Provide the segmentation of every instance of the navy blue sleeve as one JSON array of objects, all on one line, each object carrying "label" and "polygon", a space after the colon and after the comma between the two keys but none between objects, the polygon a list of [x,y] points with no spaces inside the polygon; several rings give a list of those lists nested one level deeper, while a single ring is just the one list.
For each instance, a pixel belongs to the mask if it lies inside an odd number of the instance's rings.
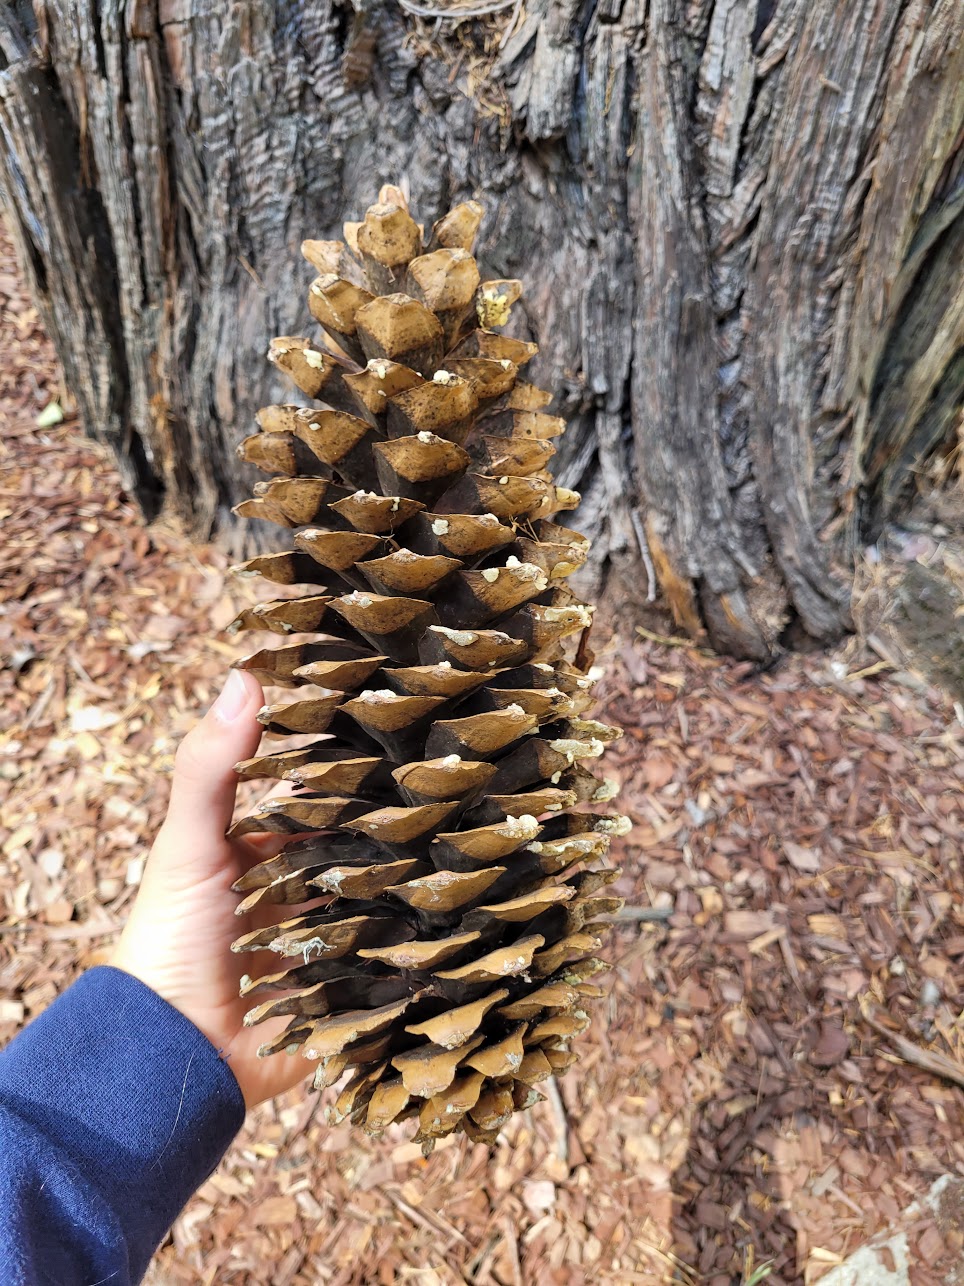
[{"label": "navy blue sleeve", "polygon": [[5,1286],[121,1286],[141,1280],[153,1253],[185,1202],[214,1169],[242,1123],[245,1107],[236,1080],[219,1053],[193,1024],[141,982],[118,970],[100,966],[83,975],[0,1053],[0,1281]]}]

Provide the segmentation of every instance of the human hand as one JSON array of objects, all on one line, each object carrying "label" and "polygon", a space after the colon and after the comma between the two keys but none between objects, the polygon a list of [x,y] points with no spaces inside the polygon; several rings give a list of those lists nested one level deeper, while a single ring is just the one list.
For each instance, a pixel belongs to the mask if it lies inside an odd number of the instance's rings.
[{"label": "human hand", "polygon": [[304,1059],[278,1055],[259,1060],[256,1048],[283,1026],[285,1019],[251,1028],[243,1027],[243,1017],[251,1002],[239,998],[240,977],[251,968],[250,958],[231,953],[230,942],[256,925],[234,914],[239,900],[230,885],[253,864],[278,851],[281,842],[271,835],[230,841],[224,836],[232,817],[238,780],[232,765],[255,754],[262,730],[255,716],[263,703],[262,688],[252,675],[232,669],[218,699],[177,750],[169,810],[148,859],[135,903],[110,963],[142,981],[187,1017],[222,1053],[237,1080],[248,1108],[293,1086],[307,1074]]}]

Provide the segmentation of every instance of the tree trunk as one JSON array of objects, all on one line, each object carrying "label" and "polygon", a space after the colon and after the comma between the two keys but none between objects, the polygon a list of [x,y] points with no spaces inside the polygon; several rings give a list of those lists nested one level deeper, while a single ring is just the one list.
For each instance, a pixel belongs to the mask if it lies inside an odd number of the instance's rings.
[{"label": "tree trunk", "polygon": [[300,239],[337,236],[341,219],[357,217],[383,182],[408,182],[416,215],[429,224],[455,201],[478,195],[487,206],[479,255],[488,273],[525,279],[524,331],[542,345],[537,374],[572,423],[558,458],[560,481],[584,491],[581,524],[596,537],[593,574],[632,604],[660,593],[680,626],[733,654],[765,660],[788,630],[829,641],[849,626],[847,571],[855,550],[897,509],[913,471],[953,433],[964,393],[964,302],[959,267],[964,246],[964,6],[953,0],[540,0],[460,25],[414,17],[393,0],[357,0],[358,12],[327,0],[281,5],[259,0],[37,0],[0,4],[0,182],[21,254],[89,433],[109,443],[145,512],[172,511],[200,535],[230,522],[229,510],[253,482],[233,451],[259,406],[283,393],[264,355],[270,335],[311,333]]}]

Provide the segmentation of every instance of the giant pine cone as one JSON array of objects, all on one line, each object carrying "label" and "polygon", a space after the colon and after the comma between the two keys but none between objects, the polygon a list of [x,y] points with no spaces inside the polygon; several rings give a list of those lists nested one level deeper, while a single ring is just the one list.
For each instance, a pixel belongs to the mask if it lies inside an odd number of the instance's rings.
[{"label": "giant pine cone", "polygon": [[244,995],[273,995],[250,1010],[247,1022],[291,1015],[285,1032],[261,1049],[318,1059],[315,1087],[329,1087],[351,1072],[333,1110],[374,1133],[414,1115],[423,1145],[456,1130],[490,1143],[510,1114],[542,1098],[534,1086],[575,1061],[569,1043],[588,1026],[585,1002],[597,996],[599,919],[620,905],[605,892],[617,873],[598,864],[626,819],[580,807],[608,802],[614,789],[590,768],[617,730],[585,717],[593,686],[577,651],[593,610],[573,597],[565,578],[586,560],[588,541],[556,520],[579,496],[554,484],[547,467],[565,422],[544,412],[551,395],[517,378],[537,346],[498,334],[522,288],[516,280],[481,281],[472,248],[483,210],[475,201],[459,205],[436,224],[426,243],[398,188],[385,188],[362,222],[345,226],[345,242],[305,242],[302,253],[320,274],[309,289],[309,308],[338,351],[337,356],[305,338],[277,338],[268,356],[316,406],[267,406],[239,452],[270,475],[236,511],[295,530],[292,550],[251,559],[241,569],[309,592],[242,611],[233,627],[310,637],[239,661],[266,685],[299,689],[295,700],[266,706],[259,716],[269,737],[313,736],[238,766],[244,778],[287,778],[300,788],[291,797],[268,800],[233,827],[234,835],[271,831],[292,836],[280,854],[255,866],[237,884],[242,912],[267,904],[311,907],[234,943],[239,953],[268,947],[281,957],[277,973],[244,981]]}]

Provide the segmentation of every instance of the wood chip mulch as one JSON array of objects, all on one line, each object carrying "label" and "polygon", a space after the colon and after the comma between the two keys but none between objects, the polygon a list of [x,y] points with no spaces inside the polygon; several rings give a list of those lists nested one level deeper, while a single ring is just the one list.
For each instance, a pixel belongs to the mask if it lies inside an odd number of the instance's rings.
[{"label": "wood chip mulch", "polygon": [[[605,715],[628,730],[606,760],[636,829],[622,845],[624,909],[608,946],[613,989],[582,1044],[582,1061],[531,1114],[513,1119],[493,1152],[456,1138],[426,1162],[401,1131],[378,1142],[326,1122],[317,1095],[299,1090],[253,1114],[222,1165],[182,1214],[151,1270],[151,1283],[429,1284],[734,1283],[769,1265],[768,1283],[812,1282],[896,1219],[940,1174],[964,1175],[964,914],[962,895],[964,728],[951,700],[913,675],[874,671],[852,646],[836,656],[791,657],[766,675],[688,647],[624,640],[601,647]],[[77,972],[103,959],[136,891],[147,846],[162,817],[175,744],[211,697],[237,647],[218,633],[249,593],[230,583],[223,554],[142,524],[109,462],[69,424],[39,430],[35,418],[57,391],[56,367],[6,248],[0,248],[1,341],[6,359],[0,377],[0,708],[0,1042],[42,1009]],[[959,1224],[922,1217],[911,1224],[915,1282],[944,1282],[962,1253]]]}]

